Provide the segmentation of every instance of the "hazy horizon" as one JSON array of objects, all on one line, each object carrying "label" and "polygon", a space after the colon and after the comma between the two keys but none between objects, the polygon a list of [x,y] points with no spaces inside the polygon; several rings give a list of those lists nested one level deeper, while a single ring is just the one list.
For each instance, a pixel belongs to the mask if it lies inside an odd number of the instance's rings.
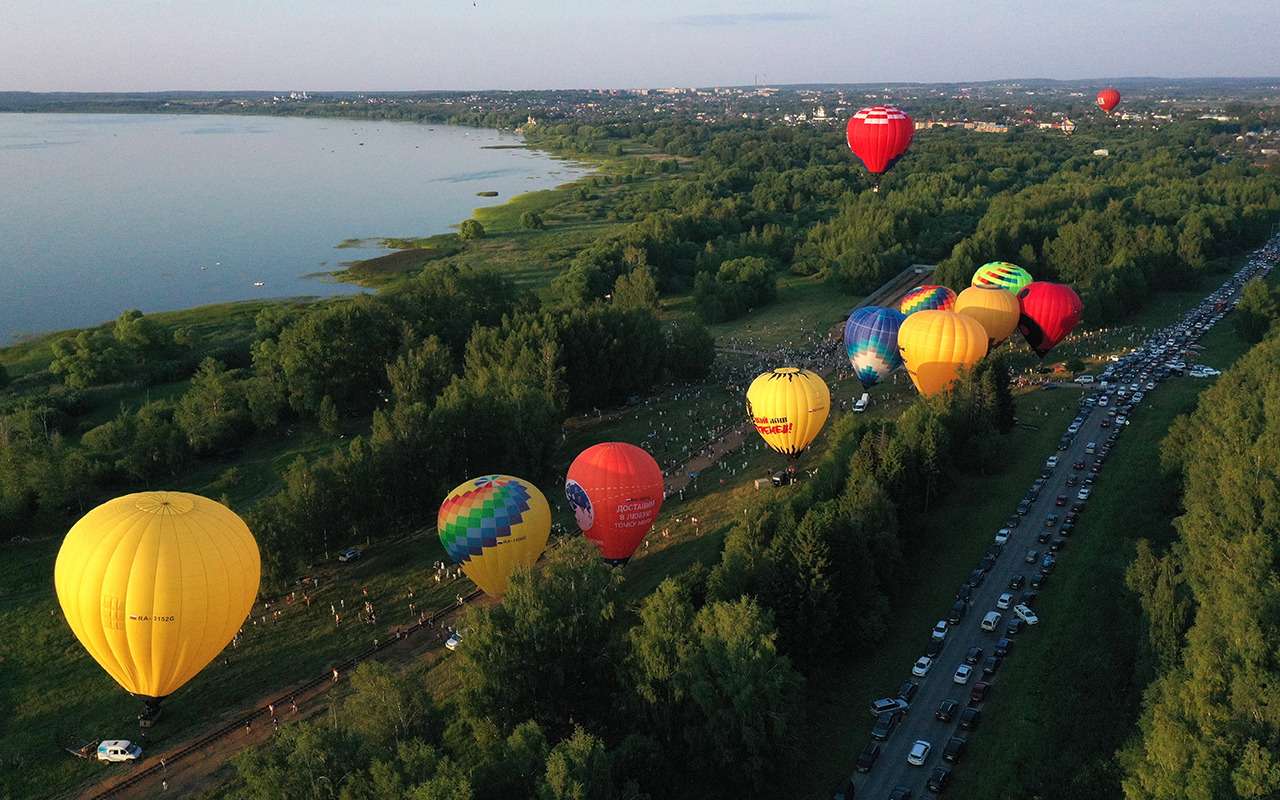
[{"label": "hazy horizon", "polygon": [[567,0],[553,9],[524,7],[513,0],[451,0],[429,4],[390,0],[353,4],[332,0],[281,0],[269,6],[247,0],[149,0],[127,8],[78,0],[10,0],[0,26],[0,90],[44,92],[239,91],[305,89],[316,91],[424,91],[844,83],[927,83],[1049,79],[1086,81],[1113,78],[1271,78],[1277,71],[1264,22],[1277,14],[1271,0],[1242,0],[1206,14],[1202,3],[1189,0],[1078,0],[1029,10],[1015,0],[988,0],[966,4],[929,0],[898,7],[852,7],[827,0],[778,6],[760,2],[656,0],[639,8]]}]

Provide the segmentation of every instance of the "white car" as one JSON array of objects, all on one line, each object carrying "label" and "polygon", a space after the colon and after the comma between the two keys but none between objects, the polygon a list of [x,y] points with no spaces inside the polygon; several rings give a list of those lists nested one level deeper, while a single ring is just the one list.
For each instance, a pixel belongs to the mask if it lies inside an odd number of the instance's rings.
[{"label": "white car", "polygon": [[1082,487],[1077,494],[1077,499],[1081,501],[1085,501],[1090,497],[1091,491],[1091,487]]},{"label": "white car", "polygon": [[949,623],[945,620],[939,620],[932,629],[931,635],[932,639],[941,641],[945,639],[949,629]]},{"label": "white car", "polygon": [[1013,599],[1013,594],[1006,592],[1000,595],[996,602],[996,607],[999,609],[1004,610],[1009,608]]},{"label": "white car", "polygon": [[1032,626],[1038,623],[1038,616],[1033,612],[1031,608],[1023,604],[1019,604],[1013,608],[1015,614],[1028,626]]},{"label": "white car", "polygon": [[1002,615],[997,611],[989,611],[984,617],[980,626],[984,631],[994,631],[1000,623],[1002,619]]},{"label": "white car", "polygon": [[97,760],[111,762],[122,762],[136,760],[142,756],[142,750],[138,745],[126,740],[105,740],[98,745],[96,753]]},{"label": "white car", "polygon": [[1109,396],[1105,395],[1099,397],[1097,404],[1098,406],[1103,407],[1107,406],[1109,402]]},{"label": "white car", "polygon": [[1075,378],[1075,382],[1081,384],[1090,384],[1094,383],[1095,379],[1093,375],[1080,375]]},{"label": "white car", "polygon": [[459,631],[454,631],[446,641],[445,644],[446,649],[453,651],[457,650],[462,640],[462,633]]},{"label": "white car", "polygon": [[908,764],[916,766],[923,766],[928,757],[932,745],[928,741],[922,740],[917,740],[912,746],[907,758]]},{"label": "white car", "polygon": [[1054,469],[1060,461],[1057,455],[1053,455],[1048,458],[1045,463],[1046,468]]},{"label": "white car", "polygon": [[931,668],[933,661],[930,657],[922,656],[915,663],[912,669],[912,675],[916,677],[925,677]]},{"label": "white car", "polygon": [[954,683],[963,685],[967,683],[973,672],[973,667],[967,664],[960,664],[957,668],[953,676]]},{"label": "white car", "polygon": [[1011,532],[1009,528],[1001,528],[994,537],[994,543],[997,545],[1005,545],[1009,540]]}]

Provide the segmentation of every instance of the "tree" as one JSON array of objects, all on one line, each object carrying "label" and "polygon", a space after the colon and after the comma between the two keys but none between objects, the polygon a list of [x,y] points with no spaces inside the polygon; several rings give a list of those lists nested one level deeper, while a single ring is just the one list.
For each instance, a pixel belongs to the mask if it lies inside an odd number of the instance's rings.
[{"label": "tree", "polygon": [[403,676],[382,662],[370,661],[360,665],[351,676],[352,693],[343,703],[343,715],[353,731],[363,736],[368,744],[376,746],[400,745],[412,737],[427,734],[430,720],[430,702],[415,680]]},{"label": "tree", "polygon": [[252,420],[243,385],[235,375],[214,358],[206,358],[200,365],[187,391],[179,401],[174,417],[179,428],[183,431],[192,449],[198,453],[207,453],[227,446],[237,441],[249,430]]},{"label": "tree", "polygon": [[576,725],[570,737],[561,741],[552,749],[547,758],[545,775],[538,792],[538,800],[609,800],[613,795],[609,758],[603,742]]},{"label": "tree", "polygon": [[520,223],[522,228],[530,230],[540,230],[545,228],[545,223],[542,217],[537,212],[531,211],[524,211],[520,218]]},{"label": "tree", "polygon": [[138,352],[144,352],[158,345],[163,338],[163,333],[153,320],[144,316],[140,310],[132,309],[124,312],[118,317],[113,326],[112,336],[117,342],[128,349]]},{"label": "tree", "polygon": [[619,275],[614,284],[612,302],[615,307],[623,309],[640,309],[652,311],[658,309],[658,289],[651,270],[645,265],[634,269],[630,272]]},{"label": "tree", "polygon": [[431,402],[448,383],[453,374],[454,367],[452,355],[439,338],[433,335],[417,345],[405,349],[386,367],[388,379],[395,402]]},{"label": "tree", "polygon": [[335,403],[331,396],[325,395],[321,401],[317,413],[317,422],[322,432],[331,435],[337,435],[341,431],[338,411]]},{"label": "tree", "polygon": [[697,381],[705,379],[709,374],[715,359],[715,340],[705,326],[697,320],[679,320],[666,327],[666,367],[669,374],[675,379],[687,381]]},{"label": "tree", "polygon": [[1235,325],[1242,338],[1251,343],[1260,342],[1280,317],[1280,292],[1272,290],[1262,278],[1254,278],[1245,284],[1235,311]]},{"label": "tree", "polygon": [[481,239],[486,235],[486,231],[481,223],[473,219],[469,219],[462,222],[459,229],[459,239],[466,240]]},{"label": "tree", "polygon": [[0,390],[8,386],[11,380],[10,375],[6,367],[2,364],[0,364]]},{"label": "tree", "polygon": [[580,723],[604,723],[612,716],[618,689],[612,677],[618,639],[614,628],[621,576],[603,563],[594,544],[577,536],[554,550],[539,570],[516,570],[502,605],[470,610],[466,622],[467,644],[460,652],[462,660],[462,704],[470,715],[493,718],[505,731],[530,718],[549,731],[565,734],[572,729],[571,720]]},{"label": "tree", "polygon": [[[366,295],[354,299],[338,301],[314,308],[282,331],[271,359],[283,378],[290,404],[296,411],[315,413],[324,396],[330,396],[337,405],[349,413],[366,411],[374,406],[387,385],[386,364],[400,348],[401,327],[386,304]],[[266,355],[269,348],[255,352],[255,367],[260,352]]]},{"label": "tree", "polygon": [[56,340],[51,346],[53,357],[49,369],[51,373],[62,376],[65,384],[72,388],[81,389],[115,380],[121,376],[125,357],[113,339],[97,331],[84,330],[74,336]]}]

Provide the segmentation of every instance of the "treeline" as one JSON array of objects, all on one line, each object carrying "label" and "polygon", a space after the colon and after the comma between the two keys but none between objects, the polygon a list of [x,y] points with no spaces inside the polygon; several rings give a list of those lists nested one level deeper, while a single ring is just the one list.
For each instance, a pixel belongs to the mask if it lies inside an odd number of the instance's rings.
[{"label": "treeline", "polygon": [[1184,514],[1175,521],[1180,537],[1169,551],[1159,555],[1143,540],[1127,576],[1128,585],[1138,594],[1158,675],[1146,690],[1139,737],[1119,755],[1125,774],[1123,789],[1129,799],[1272,798],[1280,796],[1280,712],[1276,702],[1280,671],[1280,503],[1280,338],[1271,336],[1248,353],[1202,395],[1196,412],[1178,418],[1161,446],[1161,462],[1169,480],[1181,480]]},{"label": "treeline", "polygon": [[[794,746],[803,721],[805,673],[872,645],[887,633],[893,586],[904,566],[902,553],[912,548],[910,513],[941,495],[960,466],[951,454],[964,452],[966,470],[999,463],[997,431],[1013,427],[1007,366],[998,358],[984,362],[950,394],[914,403],[896,422],[866,423],[848,416],[835,428],[815,476],[787,498],[761,502],[730,532],[718,563],[669,577],[634,608],[624,606],[624,573],[603,565],[594,546],[577,536],[554,548],[538,569],[517,571],[501,604],[468,611],[457,663],[460,686],[441,710],[424,701],[415,675],[406,686],[383,674],[374,692],[368,675],[357,680],[359,710],[344,711],[336,725],[306,726],[239,760],[238,772],[251,800],[320,794],[287,767],[317,757],[329,791],[343,798],[580,798],[613,799],[781,796],[799,753]],[[423,722],[401,734],[405,717]]]},{"label": "treeline", "polygon": [[1280,179],[1237,160],[1224,163],[1202,130],[1179,126],[1136,140],[1122,141],[1108,158],[1081,156],[1066,160],[1050,179],[994,198],[972,234],[959,243],[940,264],[936,279],[956,289],[966,286],[976,265],[995,260],[1009,260],[1027,268],[1039,279],[1066,282],[1076,287],[1085,300],[1086,314],[1099,323],[1117,322],[1142,305],[1154,291],[1189,287],[1218,259],[1243,252],[1266,239],[1280,214]]},{"label": "treeline", "polygon": [[[547,476],[566,415],[591,408],[613,406],[671,380],[704,377],[714,356],[713,340],[698,324],[661,325],[650,308],[627,301],[573,307],[545,306],[498,276],[437,263],[386,292],[308,306],[270,306],[257,316],[255,338],[244,366],[231,367],[211,357],[199,364],[182,396],[125,407],[110,421],[82,430],[75,394],[55,391],[21,397],[0,418],[0,522],[6,530],[19,530],[41,514],[77,511],[106,490],[133,488],[170,480],[199,459],[233,452],[255,435],[279,436],[299,420],[332,434],[364,430],[330,455],[310,461],[299,458],[283,474],[284,487],[251,510],[251,525],[263,547],[268,583],[276,585],[341,543],[403,530],[431,517],[438,499],[465,477],[497,471],[515,472],[534,480]],[[113,333],[83,333],[54,343],[53,371],[76,388],[129,377],[131,364],[143,370],[144,354],[172,336],[135,312],[122,316]],[[222,478],[228,490],[240,476],[234,466]]]}]

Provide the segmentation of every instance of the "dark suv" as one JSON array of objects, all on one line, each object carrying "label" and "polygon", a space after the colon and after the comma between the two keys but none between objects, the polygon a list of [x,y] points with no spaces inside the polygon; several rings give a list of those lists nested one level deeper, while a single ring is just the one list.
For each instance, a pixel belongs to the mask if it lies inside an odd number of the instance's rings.
[{"label": "dark suv", "polygon": [[881,741],[887,740],[900,721],[902,716],[902,711],[896,712],[885,712],[879,715],[871,733],[872,738]]},{"label": "dark suv", "polygon": [[967,741],[960,737],[953,737],[948,740],[943,752],[943,759],[954,764],[959,760],[967,745]]},{"label": "dark suv", "polygon": [[855,765],[856,770],[861,773],[866,773],[870,771],[881,754],[881,745],[873,741],[866,746],[859,756]]}]

